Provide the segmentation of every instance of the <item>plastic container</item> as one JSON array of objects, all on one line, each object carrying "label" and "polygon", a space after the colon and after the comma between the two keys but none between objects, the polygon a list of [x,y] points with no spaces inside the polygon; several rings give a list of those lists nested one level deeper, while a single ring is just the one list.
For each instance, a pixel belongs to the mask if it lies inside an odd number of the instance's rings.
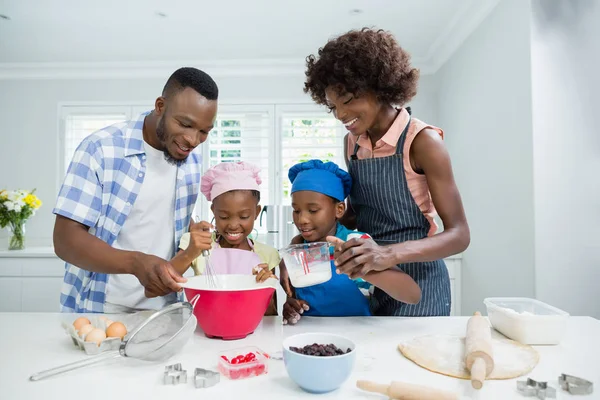
[{"label": "plastic container", "polygon": [[241,339],[252,333],[260,323],[279,284],[276,279],[268,279],[264,282],[258,284],[254,275],[244,275],[231,274],[218,276],[218,287],[212,288],[206,277],[201,275],[190,278],[182,285],[186,297],[194,306],[193,312],[197,319],[199,325],[207,337],[228,340]]},{"label": "plastic container", "polygon": [[507,337],[523,344],[534,345],[557,345],[563,339],[566,329],[569,313],[535,299],[527,298],[507,297],[509,298],[486,298],[484,302],[491,325],[498,331]]},{"label": "plastic container", "polygon": [[291,245],[280,251],[286,265],[291,283],[294,287],[301,288],[327,282],[332,277],[331,266],[330,245],[326,242],[315,242],[302,244]]},{"label": "plastic container", "polygon": [[[219,372],[228,378],[234,380],[263,375],[268,373],[268,360],[263,351],[256,347],[244,347],[242,348],[234,349],[220,353],[218,361],[218,368]],[[249,358],[240,362],[236,362],[235,359],[240,356]]]}]

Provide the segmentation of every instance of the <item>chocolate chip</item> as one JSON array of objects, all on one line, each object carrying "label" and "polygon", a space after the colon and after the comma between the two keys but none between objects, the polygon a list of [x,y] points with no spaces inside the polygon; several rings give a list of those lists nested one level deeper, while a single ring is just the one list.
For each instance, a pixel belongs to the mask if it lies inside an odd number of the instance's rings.
[{"label": "chocolate chip", "polygon": [[290,346],[290,350],[302,354],[312,356],[323,357],[330,356],[334,356],[346,354],[351,352],[351,349],[349,348],[345,351],[338,347],[333,344],[322,344],[315,343],[302,347],[302,348]]}]

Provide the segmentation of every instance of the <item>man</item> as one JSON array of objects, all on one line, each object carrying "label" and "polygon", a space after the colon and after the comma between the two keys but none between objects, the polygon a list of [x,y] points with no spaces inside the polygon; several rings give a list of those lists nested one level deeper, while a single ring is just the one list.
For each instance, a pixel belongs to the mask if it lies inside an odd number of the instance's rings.
[{"label": "man", "polygon": [[[182,293],[178,283],[186,281],[168,262],[175,254],[179,240],[190,224],[192,211],[198,195],[201,173],[201,156],[191,151],[207,139],[215,121],[217,110],[218,87],[210,76],[196,68],[181,68],[173,73],[165,85],[161,96],[156,99],[154,110],[140,115],[137,119],[109,126],[86,137],[76,150],[62,186],[53,212],[56,216],[53,239],[56,254],[67,263],[60,300],[62,312],[131,312],[143,309],[157,309],[181,299]],[[210,231],[205,233],[206,249],[210,248]]]}]

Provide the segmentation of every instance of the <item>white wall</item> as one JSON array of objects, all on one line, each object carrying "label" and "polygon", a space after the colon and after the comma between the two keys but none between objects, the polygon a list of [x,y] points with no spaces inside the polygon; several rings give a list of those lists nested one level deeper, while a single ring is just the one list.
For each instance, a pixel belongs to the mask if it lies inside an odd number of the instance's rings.
[{"label": "white wall", "polygon": [[[59,161],[58,103],[63,102],[147,102],[152,104],[161,91],[165,81],[160,79],[148,79],[112,80],[100,79],[96,80],[0,80],[0,137],[2,141],[0,148],[0,188],[37,188],[37,193],[44,203],[38,214],[28,221],[26,228],[26,238],[28,246],[51,245],[54,217],[51,213],[62,177],[58,177]],[[300,74],[296,77],[282,76],[260,77],[231,77],[216,79],[220,89],[221,102],[243,101],[270,102],[281,100],[311,103],[311,99],[302,92],[304,76]],[[435,100],[431,96],[432,86],[425,75],[421,80],[423,94],[414,99],[413,105],[423,116],[435,116]],[[7,231],[3,229],[0,233],[0,250],[8,246]]]},{"label": "white wall", "polygon": [[426,76],[421,76],[418,83],[417,94],[407,106],[411,106],[412,115],[421,120],[434,125],[438,124],[438,106],[437,102],[438,92],[438,83],[435,76],[425,75]]},{"label": "white wall", "polygon": [[600,3],[592,0],[533,0],[532,5],[532,73],[535,203],[535,242],[536,272],[535,287],[537,297],[576,315],[590,315],[600,319],[600,179],[597,175],[600,171],[600,101],[597,96],[600,91],[600,25]]},{"label": "white wall", "polygon": [[534,296],[534,237],[532,147],[530,41],[530,2],[519,0],[503,0],[481,25],[471,35],[447,63],[436,74],[439,84],[438,123],[446,132],[446,141],[471,230],[471,244],[462,257],[462,313],[467,316],[477,310],[484,311],[483,298],[491,296]]}]

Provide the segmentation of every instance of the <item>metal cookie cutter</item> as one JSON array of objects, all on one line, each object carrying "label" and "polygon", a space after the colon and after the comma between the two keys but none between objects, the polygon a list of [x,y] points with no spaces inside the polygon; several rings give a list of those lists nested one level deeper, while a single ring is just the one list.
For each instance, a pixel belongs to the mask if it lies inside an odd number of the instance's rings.
[{"label": "metal cookie cutter", "polygon": [[196,388],[205,388],[213,386],[220,382],[220,374],[217,372],[200,368],[196,368],[194,374],[194,383]]},{"label": "metal cookie cutter", "polygon": [[187,383],[187,371],[182,369],[181,363],[176,363],[178,364],[169,365],[165,367],[163,379],[163,384],[170,384],[174,385],[179,384],[183,384]]},{"label": "metal cookie cutter", "polygon": [[556,389],[548,386],[546,382],[538,382],[532,379],[528,378],[527,381],[517,381],[517,388],[518,392],[527,397],[536,397],[539,399],[543,400],[547,398],[556,398]]},{"label": "metal cookie cutter", "polygon": [[559,378],[559,383],[563,390],[567,391],[571,394],[580,395],[591,394],[593,391],[593,383],[584,379],[572,376],[566,374],[562,374]]}]

